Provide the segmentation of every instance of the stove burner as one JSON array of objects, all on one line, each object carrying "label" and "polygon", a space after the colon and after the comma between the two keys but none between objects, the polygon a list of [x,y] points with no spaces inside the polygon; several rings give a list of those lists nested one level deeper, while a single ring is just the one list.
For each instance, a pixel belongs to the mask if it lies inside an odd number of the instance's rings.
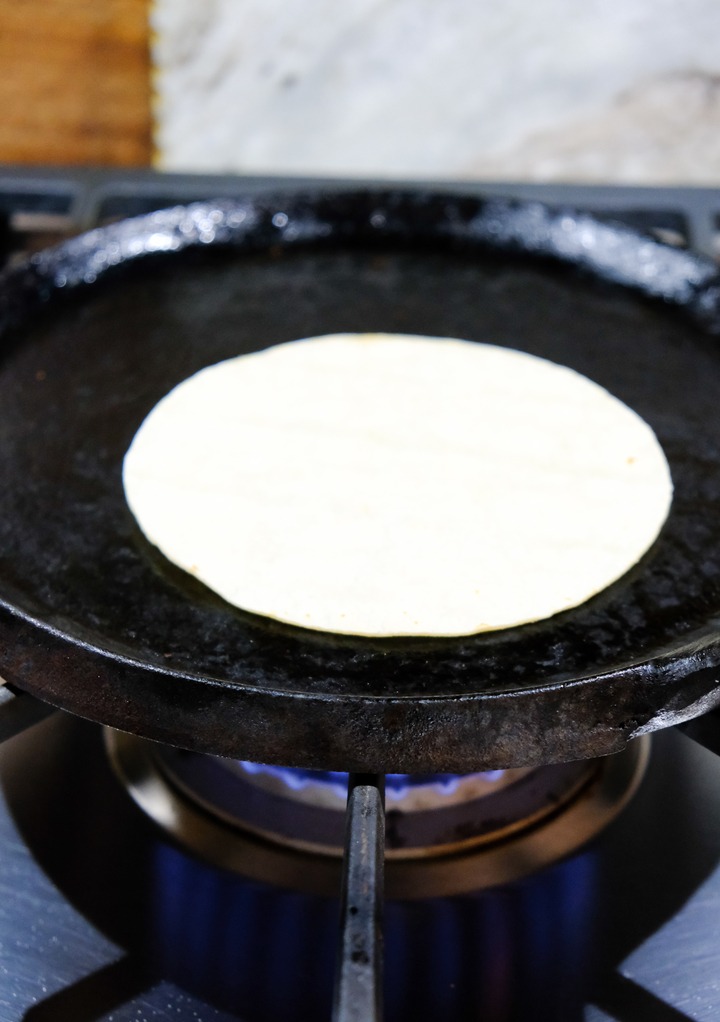
[{"label": "stove burner", "polygon": [[[388,800],[386,845],[388,894],[400,898],[450,894],[509,882],[565,857],[603,829],[629,800],[644,773],[650,741],[644,737],[616,756],[531,769],[495,771],[455,778],[415,778],[392,782],[393,798]],[[338,795],[340,780],[336,775],[262,767],[176,749],[107,729],[106,740],[113,766],[134,799],[147,814],[186,847],[215,865],[264,881],[327,895],[337,892],[344,831],[344,798]]]},{"label": "stove burner", "polygon": [[[409,811],[445,807],[456,802],[464,802],[499,789],[501,783],[508,783],[531,771],[527,769],[486,771],[468,775],[440,774],[427,775],[397,774],[385,774],[385,796],[388,810]],[[263,789],[298,801],[344,811],[347,802],[348,774],[334,771],[316,771],[221,759],[219,763],[231,771],[239,772],[244,779]]]}]

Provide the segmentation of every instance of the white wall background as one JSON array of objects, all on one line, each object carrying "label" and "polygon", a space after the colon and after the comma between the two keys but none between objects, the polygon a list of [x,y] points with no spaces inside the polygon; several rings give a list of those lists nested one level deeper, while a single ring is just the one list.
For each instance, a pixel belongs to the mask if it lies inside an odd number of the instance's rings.
[{"label": "white wall background", "polygon": [[720,1],[712,0],[445,0],[154,0],[158,159],[162,169],[447,178],[470,178],[720,184]]}]

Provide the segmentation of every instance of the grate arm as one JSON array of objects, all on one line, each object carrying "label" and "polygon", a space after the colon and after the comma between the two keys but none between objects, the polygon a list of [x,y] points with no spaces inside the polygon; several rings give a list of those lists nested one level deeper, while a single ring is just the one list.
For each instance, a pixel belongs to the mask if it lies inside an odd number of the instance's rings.
[{"label": "grate arm", "polygon": [[56,711],[55,707],[49,705],[25,693],[17,692],[9,687],[4,680],[0,677],[0,743],[15,736]]},{"label": "grate arm", "polygon": [[336,969],[333,1022],[380,1022],[382,1015],[382,925],[384,890],[383,882],[385,831],[384,808],[384,777],[380,775],[353,774],[349,780],[338,958]]},{"label": "grate arm", "polygon": [[676,726],[679,730],[703,747],[716,755],[720,755],[720,709],[716,708]]}]

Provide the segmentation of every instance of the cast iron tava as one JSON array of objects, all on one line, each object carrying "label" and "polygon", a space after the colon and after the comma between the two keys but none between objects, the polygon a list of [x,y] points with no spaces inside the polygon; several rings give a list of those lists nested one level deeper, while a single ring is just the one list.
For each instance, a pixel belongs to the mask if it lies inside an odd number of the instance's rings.
[{"label": "cast iron tava", "polygon": [[[444,772],[532,764],[612,753],[634,735],[693,717],[720,702],[720,352],[720,285],[714,265],[627,229],[570,210],[419,192],[337,192],[182,206],[99,229],[33,257],[4,276],[1,299],[0,428],[0,672],[10,683],[81,716],[183,747],[259,761],[359,771]],[[294,338],[333,332],[378,330],[460,337],[523,349],[577,369],[628,403],[654,428],[671,465],[676,494],[669,520],[655,545],[629,574],[585,605],[538,624],[460,639],[355,639],[305,631],[238,611],[165,562],[141,536],[124,502],[121,480],[122,457],[145,414],[172,386],[206,364]]]}]

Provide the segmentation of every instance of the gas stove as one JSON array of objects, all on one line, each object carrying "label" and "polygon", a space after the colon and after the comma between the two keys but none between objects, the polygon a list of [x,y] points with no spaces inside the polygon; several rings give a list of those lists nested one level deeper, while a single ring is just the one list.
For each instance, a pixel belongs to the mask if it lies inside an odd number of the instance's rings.
[{"label": "gas stove", "polygon": [[[0,690],[1,843],[5,851],[0,908],[0,1019],[234,1019],[242,1022],[331,1018],[341,1019],[380,1017],[373,960],[384,958],[384,1017],[392,1019],[585,1020],[710,1020],[720,1011],[720,951],[714,930],[720,896],[720,725],[713,712],[630,742],[630,751],[573,765],[543,766],[540,752],[531,763],[504,774],[488,761],[477,778],[450,776],[387,780],[388,855],[383,957],[375,927],[382,879],[383,784],[379,775],[351,774],[344,896],[340,899],[343,777],[215,760],[108,731],[6,687]],[[220,194],[236,201],[319,187],[319,182],[8,171],[0,179],[5,259],[13,267],[25,253],[99,223]],[[648,232],[678,253],[688,249],[717,256],[720,198],[712,191],[454,184],[443,186],[444,194],[506,196],[589,210],[603,223],[615,220]],[[699,694],[691,711],[668,710],[667,724],[696,713],[705,697]],[[522,812],[506,798],[515,789],[527,803]],[[440,823],[427,838],[427,819]],[[340,914],[343,950],[337,953]]]},{"label": "gas stove", "polygon": [[[267,879],[248,879],[182,848],[138,810],[111,772],[99,729],[69,716],[57,715],[3,744],[0,768],[4,790],[0,832],[3,849],[1,1018],[179,1019],[260,1019],[330,1017],[338,923],[338,899],[303,889],[318,863],[298,852],[293,865],[277,864],[274,849],[257,843],[253,853],[299,891]],[[715,920],[720,903],[720,811],[716,805],[720,766],[716,757],[676,730],[655,736],[646,774],[630,805],[595,841],[560,862],[524,878],[489,889],[388,901],[385,916],[385,1017],[592,1020],[713,1019],[720,1003]],[[463,867],[472,880],[473,864],[468,858]]]}]

